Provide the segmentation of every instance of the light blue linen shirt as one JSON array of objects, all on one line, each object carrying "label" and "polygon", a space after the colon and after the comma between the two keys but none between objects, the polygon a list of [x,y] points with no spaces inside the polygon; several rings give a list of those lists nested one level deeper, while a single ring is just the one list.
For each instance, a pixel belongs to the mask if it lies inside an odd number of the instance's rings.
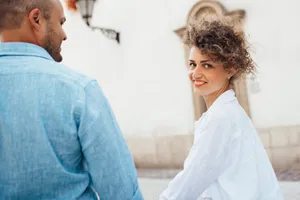
[{"label": "light blue linen shirt", "polygon": [[136,171],[132,157],[109,105],[99,86],[95,80],[75,72],[68,68],[55,62],[43,48],[32,44],[22,43],[0,43],[0,199],[10,200],[14,199],[47,200],[69,200],[73,199],[88,200],[96,199],[107,200],[142,200],[143,198],[138,185]]}]

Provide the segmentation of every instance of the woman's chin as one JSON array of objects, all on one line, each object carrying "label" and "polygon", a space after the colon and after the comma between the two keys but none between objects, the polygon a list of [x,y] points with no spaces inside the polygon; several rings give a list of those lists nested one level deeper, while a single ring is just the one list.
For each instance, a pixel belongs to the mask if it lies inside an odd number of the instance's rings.
[{"label": "woman's chin", "polygon": [[195,94],[201,96],[205,96],[210,92],[207,92],[207,91],[203,89],[198,87],[194,87],[193,89]]}]

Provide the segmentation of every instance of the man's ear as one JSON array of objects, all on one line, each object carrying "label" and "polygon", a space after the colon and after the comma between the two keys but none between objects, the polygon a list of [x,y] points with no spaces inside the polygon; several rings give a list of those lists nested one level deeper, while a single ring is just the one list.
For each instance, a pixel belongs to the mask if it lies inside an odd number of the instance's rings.
[{"label": "man's ear", "polygon": [[39,9],[36,8],[34,9],[29,13],[28,18],[31,25],[33,27],[36,29],[40,29],[41,28],[41,24],[43,19],[41,13]]}]

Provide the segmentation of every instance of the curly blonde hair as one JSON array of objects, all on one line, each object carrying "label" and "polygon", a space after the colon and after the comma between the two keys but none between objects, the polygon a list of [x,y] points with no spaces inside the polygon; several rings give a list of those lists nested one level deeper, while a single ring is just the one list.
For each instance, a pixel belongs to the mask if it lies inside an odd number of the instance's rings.
[{"label": "curly blonde hair", "polygon": [[208,56],[212,61],[217,62],[222,64],[225,70],[236,69],[236,74],[232,78],[232,80],[236,79],[246,74],[250,73],[254,75],[255,69],[256,71],[256,66],[250,55],[244,33],[234,21],[227,17],[212,16],[204,16],[199,20],[191,20],[191,22],[187,28],[185,33],[183,42],[191,47],[195,46],[199,48],[202,54]]}]

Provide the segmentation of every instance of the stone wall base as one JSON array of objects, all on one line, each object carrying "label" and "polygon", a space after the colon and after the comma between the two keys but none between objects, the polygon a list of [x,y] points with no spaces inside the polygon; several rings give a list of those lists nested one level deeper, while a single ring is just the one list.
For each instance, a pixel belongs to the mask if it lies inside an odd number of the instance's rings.
[{"label": "stone wall base", "polygon": [[[137,168],[162,168],[167,169],[182,168],[185,158],[186,158],[193,143],[193,135],[188,135],[163,136],[147,137],[125,137],[133,156]],[[288,170],[295,169],[300,170],[300,126],[291,126],[287,127],[274,127],[266,129],[258,129],[259,135],[269,156],[271,162],[275,170]]]}]

